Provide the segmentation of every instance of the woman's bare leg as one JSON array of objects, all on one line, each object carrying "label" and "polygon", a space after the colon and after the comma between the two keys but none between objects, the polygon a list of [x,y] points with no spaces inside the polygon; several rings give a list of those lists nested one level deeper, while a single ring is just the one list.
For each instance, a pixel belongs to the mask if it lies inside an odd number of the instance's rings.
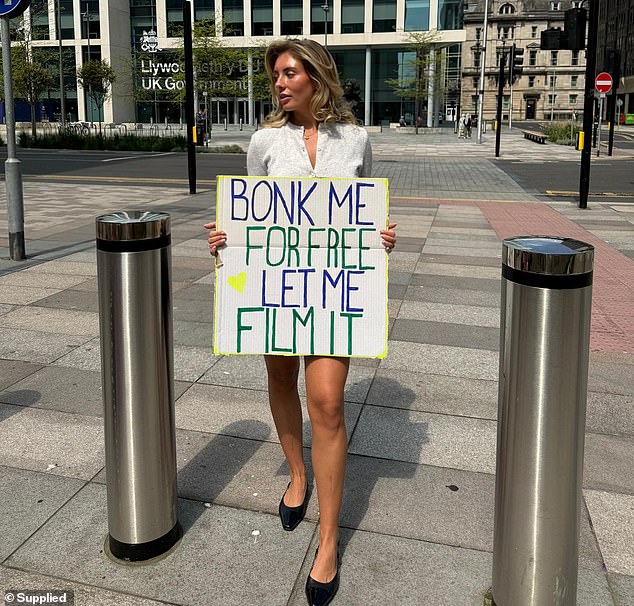
[{"label": "woman's bare leg", "polygon": [[334,578],[337,568],[336,556],[340,515],[344,483],[347,446],[347,437],[344,417],[343,394],[349,366],[349,358],[306,357],[306,370],[307,404],[312,427],[312,461],[318,497],[320,517],[320,543],[319,552],[311,573],[313,579],[320,582],[329,582]]},{"label": "woman's bare leg", "polygon": [[306,484],[306,472],[303,458],[302,427],[302,414],[300,401],[297,388],[297,383],[300,361],[299,357],[271,356],[265,356],[265,361],[267,368],[269,401],[272,414],[282,448],[289,466],[291,481],[291,485],[284,498],[285,504],[290,507],[295,507],[301,505],[304,499]]}]

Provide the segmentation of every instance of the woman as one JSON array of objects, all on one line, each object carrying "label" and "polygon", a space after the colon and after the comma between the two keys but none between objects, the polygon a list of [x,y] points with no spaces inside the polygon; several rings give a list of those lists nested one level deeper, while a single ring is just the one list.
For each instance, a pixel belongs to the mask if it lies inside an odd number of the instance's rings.
[{"label": "woman", "polygon": [[[371,149],[367,132],[357,126],[355,117],[342,101],[343,94],[334,60],[325,48],[312,40],[283,40],[270,44],[264,61],[270,78],[275,110],[265,119],[264,127],[252,136],[247,158],[248,174],[255,176],[369,177],[371,170]],[[307,598],[310,606],[323,606],[332,600],[339,586],[338,527],[343,493],[347,440],[343,409],[344,388],[349,366],[349,358],[305,356],[305,375],[308,411],[312,427],[312,460],[320,514],[320,543],[306,585]],[[267,369],[270,406],[278,434],[290,471],[290,482],[280,502],[279,513],[285,530],[292,531],[303,519],[310,494],[303,458],[302,441],[302,414],[297,387],[300,358],[266,355],[265,360]],[[216,230],[215,221],[204,226],[209,230],[208,243],[212,256],[226,243],[226,233]],[[380,232],[387,253],[395,246],[394,223],[388,229]]]}]

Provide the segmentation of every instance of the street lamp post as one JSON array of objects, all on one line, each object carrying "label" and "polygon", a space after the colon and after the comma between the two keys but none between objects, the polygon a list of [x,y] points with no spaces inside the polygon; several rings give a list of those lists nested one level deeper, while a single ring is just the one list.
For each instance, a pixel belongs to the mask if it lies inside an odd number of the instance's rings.
[{"label": "street lamp post", "polygon": [[59,55],[59,74],[60,96],[60,119],[62,128],[65,124],[66,119],[65,116],[65,93],[64,84],[63,61],[62,31],[61,22],[61,0],[57,0],[57,31]]},{"label": "street lamp post", "polygon": [[323,8],[324,14],[324,45],[327,49],[327,44],[328,44],[327,40],[328,20],[329,5],[327,0],[325,0],[324,4],[321,5],[322,10]]},{"label": "street lamp post", "polygon": [[[82,18],[86,24],[87,53],[87,61],[90,62],[91,60],[90,33],[90,23],[91,17],[89,11],[89,6],[87,1],[86,4],[86,10],[82,14]],[[87,106],[89,105],[90,113],[90,121],[92,126],[93,121],[92,119],[93,115],[92,106],[93,101],[92,96],[92,87],[90,84],[88,94],[89,98],[89,102]]]},{"label": "street lamp post", "polygon": [[483,113],[485,78],[486,56],[487,44],[488,22],[488,16],[489,0],[485,0],[485,8],[483,30],[483,42],[481,54],[481,68],[479,85],[478,104],[477,140],[478,144],[482,143]]}]

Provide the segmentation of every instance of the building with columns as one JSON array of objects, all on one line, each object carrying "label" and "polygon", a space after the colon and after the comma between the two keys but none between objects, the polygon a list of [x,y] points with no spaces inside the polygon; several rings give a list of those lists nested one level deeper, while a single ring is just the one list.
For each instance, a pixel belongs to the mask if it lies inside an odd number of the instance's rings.
[{"label": "building with columns", "polygon": [[[397,122],[402,114],[410,124],[414,119],[413,101],[397,97],[386,81],[398,77],[411,66],[414,53],[407,47],[406,38],[410,32],[438,31],[434,46],[442,56],[445,78],[458,83],[464,33],[462,26],[462,0],[329,0],[248,0],[192,0],[193,21],[214,19],[224,27],[223,46],[247,49],[259,47],[278,37],[309,37],[326,44],[337,60],[342,80],[355,79],[360,87],[362,101],[356,109],[358,118],[368,126]],[[166,87],[174,86],[174,73],[182,70],[176,51],[183,41],[177,36],[182,26],[182,0],[32,0],[32,7],[24,16],[26,25],[31,31],[32,44],[51,54],[51,64],[60,51],[58,44],[58,13],[65,69],[65,95],[67,111],[74,120],[98,120],[98,113],[76,82],[76,68],[89,58],[107,60],[117,73],[111,96],[105,103],[103,120],[107,123],[136,122],[178,122],[183,116],[183,104],[164,92]],[[253,123],[264,116],[269,109],[266,101],[250,102],[246,90],[234,96],[216,96],[213,89],[203,98],[196,99],[198,109],[207,110],[212,123]],[[430,117],[444,115],[446,108],[457,101],[456,87],[440,87],[423,101],[423,111]],[[60,90],[56,84],[41,98],[52,119],[60,110]],[[252,63],[252,69],[256,71],[265,67]],[[230,77],[219,73],[219,79]]]},{"label": "building with columns", "polygon": [[[512,92],[508,82],[504,90],[503,107],[503,119],[507,120],[511,111],[513,120],[568,120],[575,117],[580,119],[583,112],[585,77],[585,53],[566,50],[552,51],[540,50],[541,32],[549,28],[564,28],[564,11],[581,5],[581,0],[489,0],[488,32],[486,50],[485,86],[483,115],[485,120],[495,119],[497,96],[500,53],[514,44],[519,48],[524,49],[523,74],[514,82]],[[463,70],[461,104],[462,111],[477,115],[479,82],[483,47],[484,0],[465,1],[464,25],[466,37],[462,59]]]}]

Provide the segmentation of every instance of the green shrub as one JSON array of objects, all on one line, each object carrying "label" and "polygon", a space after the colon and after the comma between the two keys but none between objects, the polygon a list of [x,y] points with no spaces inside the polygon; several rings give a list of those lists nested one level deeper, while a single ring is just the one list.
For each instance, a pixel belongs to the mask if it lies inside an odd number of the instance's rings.
[{"label": "green shrub", "polygon": [[576,133],[583,129],[576,125],[571,128],[571,122],[558,122],[549,125],[544,130],[550,142],[562,145],[574,145],[575,141]]},{"label": "green shrub", "polygon": [[199,148],[201,152],[206,153],[245,153],[241,146],[235,144],[231,144],[233,145],[228,145],[212,147],[205,147]]},{"label": "green shrub", "polygon": [[150,151],[155,152],[184,151],[186,147],[186,139],[182,136],[173,136],[169,137],[124,135],[105,136],[101,134],[82,135],[70,133],[40,135],[33,137],[24,132],[19,135],[19,143],[20,147],[55,149],[102,150],[131,151]]}]

